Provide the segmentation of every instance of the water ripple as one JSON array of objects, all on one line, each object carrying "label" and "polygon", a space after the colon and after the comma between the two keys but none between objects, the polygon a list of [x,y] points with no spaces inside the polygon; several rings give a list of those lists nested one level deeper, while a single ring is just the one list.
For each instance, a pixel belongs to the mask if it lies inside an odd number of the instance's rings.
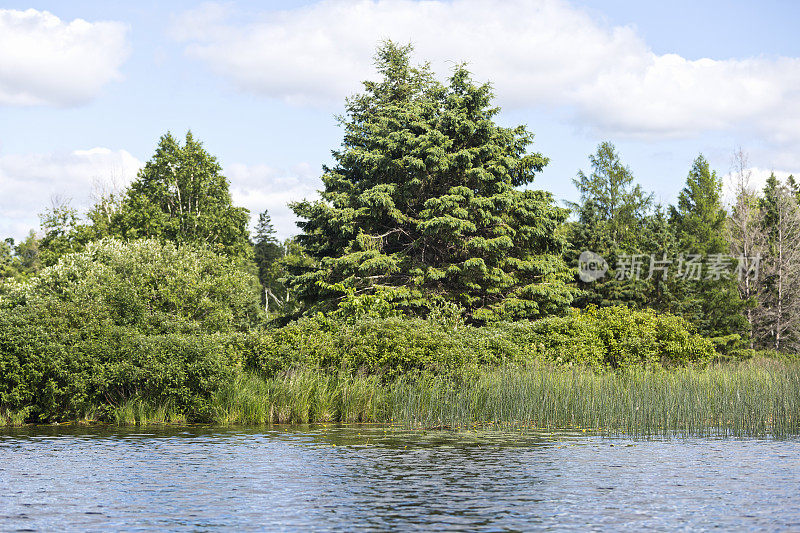
[{"label": "water ripple", "polygon": [[587,436],[580,433],[516,433],[421,431],[359,426],[262,429],[179,428],[136,430],[109,428],[33,428],[0,430],[0,530],[52,530],[83,531],[132,530],[310,530],[314,531],[387,530],[595,530],[800,529],[800,440],[706,439],[667,438],[644,440]]}]

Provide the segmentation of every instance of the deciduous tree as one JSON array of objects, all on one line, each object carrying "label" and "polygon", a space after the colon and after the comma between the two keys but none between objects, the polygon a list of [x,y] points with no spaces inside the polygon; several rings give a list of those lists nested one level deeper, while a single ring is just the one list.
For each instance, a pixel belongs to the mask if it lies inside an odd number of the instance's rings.
[{"label": "deciduous tree", "polygon": [[247,209],[233,206],[227,178],[221,174],[221,166],[188,131],[183,146],[169,133],[161,137],[154,155],[139,172],[136,178],[125,193],[120,208],[112,215],[111,232],[128,240],[150,237],[173,242],[202,244],[219,253],[236,257],[246,257],[251,251],[247,227],[249,217]]}]

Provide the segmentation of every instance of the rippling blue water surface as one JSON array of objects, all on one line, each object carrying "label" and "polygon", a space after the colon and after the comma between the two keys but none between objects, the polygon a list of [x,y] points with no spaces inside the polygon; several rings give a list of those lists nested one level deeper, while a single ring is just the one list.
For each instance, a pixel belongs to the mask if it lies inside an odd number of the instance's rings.
[{"label": "rippling blue water surface", "polygon": [[673,439],[641,440],[587,436],[581,433],[527,434],[414,431],[373,427],[315,427],[276,429],[190,428],[161,429],[53,428],[0,429],[0,530],[338,530],[371,529],[475,530],[586,529],[606,530],[743,529],[800,530],[800,440]]}]

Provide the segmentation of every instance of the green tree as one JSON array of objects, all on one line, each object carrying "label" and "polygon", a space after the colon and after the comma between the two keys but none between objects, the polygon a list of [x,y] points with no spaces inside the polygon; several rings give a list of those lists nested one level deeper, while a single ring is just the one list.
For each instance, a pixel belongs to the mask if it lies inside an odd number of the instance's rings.
[{"label": "green tree", "polygon": [[345,116],[339,120],[345,131],[341,148],[333,152],[336,165],[324,168],[322,200],[292,204],[304,233],[297,238],[315,264],[294,270],[289,283],[308,310],[334,308],[346,295],[386,298],[410,312],[425,314],[435,301],[450,301],[462,306],[473,319],[540,317],[563,312],[572,300],[574,291],[568,284],[573,275],[560,258],[565,244],[560,229],[568,213],[555,205],[549,192],[517,189],[529,184],[549,160],[540,154],[526,152],[534,137],[525,127],[503,128],[493,122],[499,110],[491,105],[493,94],[488,84],[476,85],[463,65],[456,67],[446,86],[434,80],[428,65],[413,67],[409,60],[412,47],[386,42],[378,50],[375,61],[382,79],[364,83],[364,92],[347,100]]},{"label": "green tree", "polygon": [[0,242],[0,280],[16,277],[17,273],[13,263],[14,255],[13,257],[14,238],[7,238]]},{"label": "green tree", "polygon": [[37,237],[34,231],[31,230],[26,238],[20,242],[14,243],[13,239],[7,239],[6,242],[13,246],[13,252],[12,265],[15,277],[27,278],[34,275],[40,271],[43,267],[40,255],[40,241]]},{"label": "green tree", "polygon": [[169,132],[161,137],[154,156],[145,165],[124,195],[118,210],[112,215],[111,232],[128,240],[149,237],[181,243],[194,243],[207,245],[216,252],[235,257],[246,257],[251,251],[247,229],[249,216],[247,209],[232,206],[228,180],[221,173],[221,166],[188,131],[183,147]]},{"label": "green tree", "polygon": [[284,255],[284,248],[278,240],[267,209],[259,215],[259,220],[255,230],[254,255],[255,262],[258,269],[258,277],[264,290],[263,303],[268,311],[272,305],[280,307],[285,303],[286,289],[280,281],[282,270],[278,262]]},{"label": "green tree", "polygon": [[800,340],[800,209],[791,183],[784,185],[772,173],[768,179],[759,202],[761,214],[760,218],[764,240],[764,255],[760,273],[758,298],[759,308],[758,319],[754,325],[754,333],[761,345],[778,350],[796,350]]},{"label": "green tree", "polygon": [[587,250],[602,256],[610,267],[608,273],[599,280],[578,283],[583,292],[576,302],[580,306],[591,304],[602,306],[621,305],[644,307],[649,304],[649,296],[653,291],[653,283],[646,279],[649,275],[649,254],[654,254],[660,258],[665,251],[662,244],[657,244],[657,234],[665,231],[663,213],[658,209],[656,218],[650,220],[653,204],[651,194],[646,194],[635,180],[630,169],[622,163],[620,156],[611,142],[602,142],[598,147],[596,153],[589,156],[592,172],[588,175],[581,169],[573,181],[580,195],[579,202],[569,204],[578,219],[571,224],[569,236],[570,248],[567,255],[569,264],[577,264],[579,254]]},{"label": "green tree", "polygon": [[646,194],[639,184],[635,183],[633,175],[629,168],[622,163],[620,157],[613,144],[607,141],[599,145],[596,153],[588,156],[593,170],[589,176],[580,169],[573,181],[580,195],[580,204],[571,204],[580,216],[589,215],[586,217],[601,225],[594,230],[596,242],[612,248],[617,248],[637,241],[640,234],[641,223],[652,206],[652,194]]},{"label": "green tree", "polygon": [[[745,306],[738,292],[735,265],[728,262],[731,246],[726,236],[726,213],[721,201],[722,182],[703,155],[699,155],[694,161],[686,181],[686,185],[679,194],[677,205],[670,208],[670,222],[675,232],[680,254],[679,259],[687,260],[692,256],[698,256],[707,269],[698,276],[682,277],[673,281],[676,293],[681,295],[673,311],[682,315],[696,325],[701,333],[709,337],[718,337],[745,334],[747,330],[745,316],[741,313]],[[725,262],[727,272],[718,277],[709,270],[713,263]]]},{"label": "green tree", "polygon": [[69,200],[54,199],[50,208],[40,215],[42,231],[44,235],[38,244],[40,260],[44,266],[52,266],[63,256],[69,253],[82,251],[88,242],[93,241],[94,233],[91,227],[81,222],[78,212],[71,204]]}]

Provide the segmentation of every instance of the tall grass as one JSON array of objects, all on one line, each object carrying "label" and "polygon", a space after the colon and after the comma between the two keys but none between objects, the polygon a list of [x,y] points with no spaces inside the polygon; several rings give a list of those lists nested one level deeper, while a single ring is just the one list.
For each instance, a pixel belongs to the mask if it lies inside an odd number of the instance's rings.
[{"label": "tall grass", "polygon": [[390,397],[377,376],[351,376],[347,374],[330,374],[318,371],[300,370],[283,374],[276,379],[264,380],[252,374],[242,374],[216,394],[212,403],[213,421],[222,424],[248,424],[334,422],[374,422],[390,420]]},{"label": "tall grass", "polygon": [[[607,433],[759,436],[800,434],[800,363],[765,359],[708,368],[597,373],[585,368],[557,366],[483,368],[453,376],[427,374],[404,376],[386,382],[376,375],[356,375],[301,368],[266,380],[255,374],[242,373],[214,393],[206,420],[217,424],[256,425],[318,423],[390,423],[419,428],[461,428],[480,427],[555,429],[577,428]],[[157,404],[135,397],[110,412],[110,421],[122,425],[185,423],[188,417],[170,404]],[[29,413],[26,409],[12,412],[0,409],[0,425],[22,425]]]},{"label": "tall grass", "polygon": [[31,407],[27,407],[17,410],[0,409],[0,426],[6,425],[7,426],[18,427],[23,426],[31,411]]},{"label": "tall grass", "polygon": [[590,371],[546,366],[525,369],[510,367],[482,370],[455,378],[430,375],[403,377],[386,384],[374,376],[355,376],[300,369],[266,381],[254,375],[243,375],[217,394],[212,403],[214,422],[224,424],[256,424],[324,422],[392,422],[409,426],[462,428],[480,425],[485,426],[545,428],[578,428],[614,433],[644,434],[679,433],[690,435],[722,434],[733,435],[783,435],[800,433],[800,364],[761,361],[700,370],[648,371],[597,374]]},{"label": "tall grass", "polygon": [[480,374],[477,380],[457,386],[439,378],[430,378],[413,383],[400,383],[393,388],[393,416],[411,425],[459,427],[477,424],[547,428],[582,428],[614,433],[642,434],[679,433],[690,435],[722,434],[737,435],[782,435],[800,432],[800,366],[763,363],[701,370],[683,369],[670,372],[640,372],[621,374],[596,374],[584,371],[547,368],[524,370],[504,368]]},{"label": "tall grass", "polygon": [[119,425],[138,425],[161,424],[179,424],[186,423],[187,419],[185,415],[178,410],[172,403],[153,403],[140,398],[132,398],[127,401],[112,411],[110,416],[111,421]]}]

